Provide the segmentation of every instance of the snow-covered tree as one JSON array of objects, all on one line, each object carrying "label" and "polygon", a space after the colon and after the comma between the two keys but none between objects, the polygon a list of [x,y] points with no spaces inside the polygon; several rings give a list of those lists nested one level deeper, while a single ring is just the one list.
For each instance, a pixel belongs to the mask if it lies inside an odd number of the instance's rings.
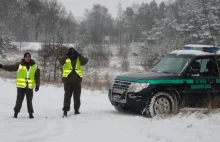
[{"label": "snow-covered tree", "polygon": [[105,7],[99,4],[97,4],[93,6],[92,10],[86,10],[85,13],[85,17],[84,21],[86,24],[87,25],[86,28],[88,28],[89,33],[91,36],[91,42],[94,44],[102,44],[105,36],[111,36],[111,35],[113,28],[113,21],[111,16],[108,12],[108,9]]},{"label": "snow-covered tree", "polygon": [[112,54],[109,48],[106,48],[101,45],[102,44],[97,45],[99,44],[94,44],[87,47],[86,51],[85,51],[90,60],[89,65],[90,68],[97,68],[104,67],[108,67],[110,58]]},{"label": "snow-covered tree", "polygon": [[190,43],[213,44],[213,39],[218,42],[219,36],[219,30],[220,26],[219,21],[219,0],[212,0],[208,1],[204,0],[177,0],[166,8],[164,16],[166,16],[162,19],[156,19],[152,29],[150,32],[145,31],[145,36],[149,42],[157,43],[161,43],[163,42],[175,48],[182,47],[182,45]]},{"label": "snow-covered tree", "polygon": [[76,40],[75,44],[77,48],[79,51],[80,52],[82,53],[85,49],[86,46],[90,44],[88,43],[91,43],[91,36],[89,32],[89,27],[88,29],[87,25],[85,21],[83,21],[76,27],[78,27],[77,30],[76,36]]},{"label": "snow-covered tree", "polygon": [[13,47],[11,43],[13,39],[13,37],[11,36],[9,36],[8,31],[6,27],[7,26],[4,26],[1,22],[0,24],[0,56],[4,58],[5,57],[5,53],[6,53],[8,49]]},{"label": "snow-covered tree", "polygon": [[145,43],[144,47],[143,45],[142,47],[139,54],[139,63],[146,71],[153,67],[158,61],[159,60],[166,55],[168,51],[163,47],[165,46],[158,45],[156,46],[151,44]]}]

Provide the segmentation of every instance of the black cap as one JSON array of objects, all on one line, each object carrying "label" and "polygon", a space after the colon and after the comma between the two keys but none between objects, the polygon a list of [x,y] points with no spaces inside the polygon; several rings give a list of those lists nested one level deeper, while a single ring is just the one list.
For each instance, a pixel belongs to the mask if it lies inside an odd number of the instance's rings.
[{"label": "black cap", "polygon": [[26,57],[31,57],[31,54],[28,52],[27,51],[24,55],[24,59]]},{"label": "black cap", "polygon": [[72,47],[71,46],[68,50],[67,56],[68,55],[72,55],[77,53],[75,49]]}]

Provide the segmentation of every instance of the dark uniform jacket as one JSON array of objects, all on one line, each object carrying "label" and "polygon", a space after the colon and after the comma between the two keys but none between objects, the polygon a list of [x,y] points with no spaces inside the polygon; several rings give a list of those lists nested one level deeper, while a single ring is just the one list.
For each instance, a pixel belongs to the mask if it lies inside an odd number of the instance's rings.
[{"label": "dark uniform jacket", "polygon": [[[20,63],[21,65],[25,65],[29,71],[30,66],[34,65],[35,64],[36,64],[34,60],[32,59],[31,59],[29,64],[25,63],[24,59],[22,59],[21,62],[16,63],[12,65],[5,65],[1,68],[7,71],[18,71]],[[40,86],[40,68],[39,70],[38,66],[35,74],[35,78],[36,86]]]},{"label": "dark uniform jacket", "polygon": [[[62,78],[63,83],[80,83],[82,80],[82,78],[77,74],[75,70],[71,70],[73,71],[66,77],[68,78]],[[78,57],[80,61],[82,67],[83,66],[87,64],[88,60],[89,59],[81,55],[79,56]],[[68,57],[69,56],[66,56],[58,59],[59,63],[63,66],[65,64],[66,60]],[[71,60],[71,64],[74,69],[76,65],[76,59],[69,59]]]}]

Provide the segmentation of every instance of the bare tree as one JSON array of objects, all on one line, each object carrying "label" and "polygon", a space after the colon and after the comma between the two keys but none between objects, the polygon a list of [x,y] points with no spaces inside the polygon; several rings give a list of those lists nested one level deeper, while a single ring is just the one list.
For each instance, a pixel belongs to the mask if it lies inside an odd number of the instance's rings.
[{"label": "bare tree", "polygon": [[38,39],[41,22],[41,17],[43,9],[43,6],[40,0],[30,0],[28,1],[27,1],[29,9],[29,11],[33,20],[31,21],[33,21],[32,24],[32,29],[34,26],[35,32],[34,32],[35,34],[35,40],[37,41]]},{"label": "bare tree", "polygon": [[117,41],[119,45],[119,56],[121,51],[123,40],[122,42],[123,30],[123,11],[122,4],[120,3],[118,4],[117,19],[117,24],[118,38],[117,37],[118,40]]},{"label": "bare tree", "polygon": [[139,58],[140,62],[140,65],[147,71],[154,66],[154,64],[164,56],[166,55],[168,51],[162,46],[164,45],[152,45],[147,43],[146,42],[144,46],[142,46],[142,47],[139,54],[140,54]]},{"label": "bare tree", "polygon": [[129,71],[129,65],[130,67],[129,62],[128,54],[129,52],[129,44],[128,43],[123,45],[120,57],[120,59],[122,71]]},{"label": "bare tree", "polygon": [[85,12],[85,18],[84,22],[86,23],[86,28],[87,28],[89,33],[91,37],[91,40],[92,44],[102,44],[106,35],[110,35],[112,30],[113,30],[113,21],[111,16],[108,12],[108,9],[105,7],[99,4],[95,5],[94,5],[91,11],[87,10]]},{"label": "bare tree", "polygon": [[89,32],[89,28],[88,30],[86,21],[82,21],[77,27],[78,27],[77,29],[76,36],[76,40],[75,44],[77,48],[79,51],[80,52],[82,53],[83,52],[85,47],[89,45],[91,42],[91,34]]},{"label": "bare tree", "polygon": [[[51,76],[54,76],[53,77],[53,81],[56,81],[58,76],[60,76],[60,72],[57,71],[61,68],[60,67],[58,63],[57,65],[58,58],[66,53],[67,53],[67,48],[66,46],[62,46],[62,47],[58,44],[54,45],[50,44],[43,44],[41,50],[38,51],[40,66],[42,66],[43,78],[44,81],[52,81]],[[52,73],[52,75],[50,74]]]},{"label": "bare tree", "polygon": [[106,67],[108,66],[110,58],[112,54],[110,50],[111,49],[105,48],[100,44],[101,45],[93,44],[93,45],[87,48],[87,54],[90,59],[89,66],[93,68]]},{"label": "bare tree", "polygon": [[117,42],[119,47],[118,50],[118,58],[119,56],[122,71],[128,71],[129,69],[128,52],[129,54],[129,32],[130,31],[126,32],[125,14],[124,16],[125,12],[123,10],[122,5],[120,2],[118,5],[117,17],[116,22],[117,22],[116,26],[117,32],[117,40],[118,38]]},{"label": "bare tree", "polygon": [[48,46],[49,45],[46,44],[42,45],[41,50],[38,51],[39,60],[39,64],[42,68],[42,73],[44,83],[45,82],[49,80],[48,78],[47,80],[48,73],[50,73],[49,70],[50,66],[51,50]]},{"label": "bare tree", "polygon": [[20,49],[21,51],[22,42],[28,39],[28,32],[30,23],[29,23],[30,21],[28,20],[29,16],[27,12],[26,13],[27,9],[27,4],[28,4],[26,0],[19,0],[19,4],[18,2],[17,5],[18,7],[16,12],[17,12],[15,19],[16,22],[13,24],[15,24],[16,32],[16,36],[20,44]]},{"label": "bare tree", "polygon": [[[215,38],[214,40],[213,30],[211,29],[213,29],[210,22],[209,11],[211,9],[208,9],[208,2],[203,0],[200,0],[201,3],[203,7],[205,16],[208,26],[210,34],[212,41],[213,46],[216,47]],[[220,74],[219,67],[218,56],[216,55],[216,51],[215,53],[215,59],[217,67],[218,73],[219,76]]]},{"label": "bare tree", "polygon": [[60,12],[59,16],[59,20],[57,24],[57,39],[58,39],[57,41],[60,45],[61,47],[63,43],[73,43],[75,38],[76,29],[76,25],[75,20],[72,14],[71,13],[67,14],[65,9],[63,6],[63,8]]}]

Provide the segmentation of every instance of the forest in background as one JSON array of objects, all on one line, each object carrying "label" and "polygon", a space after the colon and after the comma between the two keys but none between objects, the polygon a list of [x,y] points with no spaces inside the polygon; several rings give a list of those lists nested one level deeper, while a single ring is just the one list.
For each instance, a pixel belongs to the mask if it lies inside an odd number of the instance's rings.
[{"label": "forest in background", "polygon": [[[85,9],[84,16],[79,19],[75,18],[74,13],[67,11],[65,7],[61,3],[56,0],[0,0],[0,55],[4,55],[9,48],[14,48],[12,42],[19,42],[21,47],[23,42],[39,42],[43,43],[42,48],[38,53],[40,63],[43,68],[44,74],[50,74],[50,80],[56,80],[59,76],[58,72],[60,67],[57,62],[60,55],[66,51],[65,43],[73,44],[81,54],[82,53],[87,56],[90,60],[88,68],[96,68],[109,67],[109,63],[112,58],[112,52],[109,47],[113,45],[117,47],[118,62],[120,65],[120,69],[124,72],[130,71],[130,62],[129,62],[131,50],[136,50],[130,48],[137,48],[131,44],[136,43],[141,44],[141,48],[132,54],[137,60],[136,64],[141,66],[147,70],[170,51],[177,49],[182,49],[185,44],[209,44],[220,45],[220,0],[179,0],[157,3],[153,0],[148,3],[137,3],[125,8],[121,3],[116,4],[118,8],[117,13],[117,17],[113,18],[106,7],[96,3],[91,9]],[[45,78],[48,76],[44,75]]]}]

